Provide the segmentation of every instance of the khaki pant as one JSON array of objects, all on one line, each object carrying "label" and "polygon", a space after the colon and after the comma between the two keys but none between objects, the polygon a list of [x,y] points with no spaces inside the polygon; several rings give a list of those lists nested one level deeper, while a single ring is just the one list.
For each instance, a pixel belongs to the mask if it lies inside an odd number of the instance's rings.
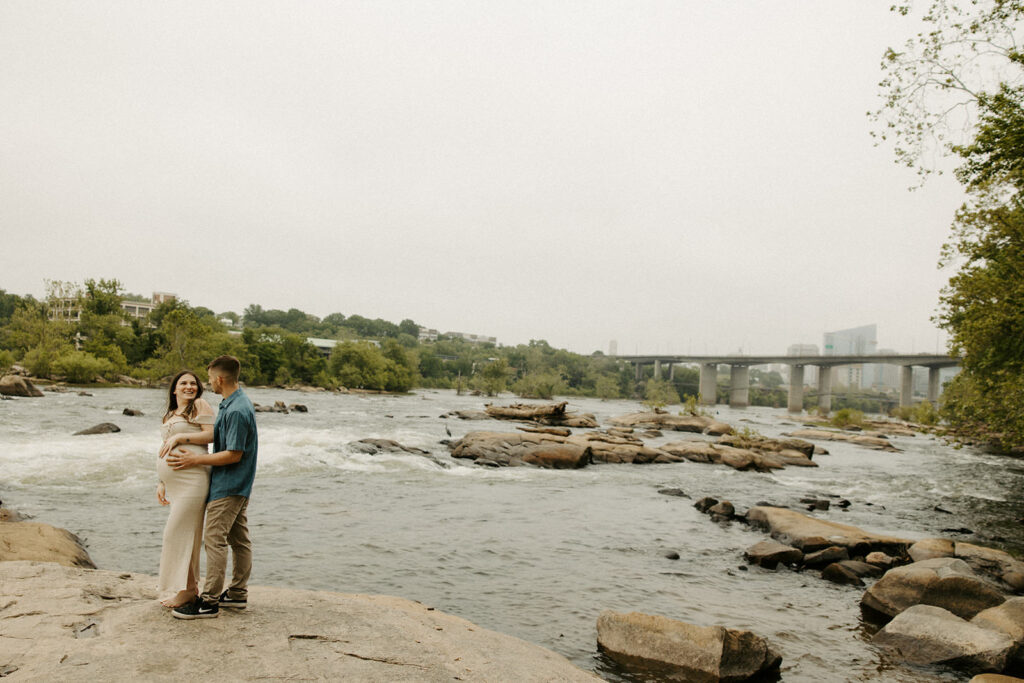
[{"label": "khaki pant", "polygon": [[246,510],[249,498],[242,496],[230,496],[209,502],[206,508],[205,532],[206,574],[202,600],[209,603],[218,601],[223,590],[229,545],[233,555],[233,575],[228,592],[231,599],[247,599],[247,584],[250,576],[252,560],[251,543],[247,526]]}]

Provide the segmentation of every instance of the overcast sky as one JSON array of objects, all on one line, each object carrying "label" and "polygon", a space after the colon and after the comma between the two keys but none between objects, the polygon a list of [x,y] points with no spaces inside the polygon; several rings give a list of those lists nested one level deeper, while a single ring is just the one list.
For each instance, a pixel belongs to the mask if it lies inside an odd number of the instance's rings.
[{"label": "overcast sky", "polygon": [[493,335],[506,345],[540,339],[587,354],[617,339],[620,353],[784,353],[789,343],[821,343],[824,331],[877,323],[879,345],[907,352],[933,351],[946,341],[931,322],[940,289],[951,274],[935,265],[962,192],[948,173],[913,193],[914,173],[893,163],[891,148],[873,146],[866,112],[877,107],[880,56],[918,29],[914,22],[888,12],[889,0],[479,2],[55,2],[3,0],[0,17],[0,289],[42,297],[45,279],[117,278],[132,292],[168,291],[213,310],[241,312],[247,305],[414,321],[429,327]]}]

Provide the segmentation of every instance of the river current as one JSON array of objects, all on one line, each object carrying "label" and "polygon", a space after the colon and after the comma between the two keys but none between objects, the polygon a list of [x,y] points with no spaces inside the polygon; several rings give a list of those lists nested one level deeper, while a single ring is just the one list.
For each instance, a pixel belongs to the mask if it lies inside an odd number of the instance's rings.
[{"label": "river current", "polygon": [[[478,430],[514,431],[516,423],[439,418],[452,409],[481,409],[486,399],[424,389],[408,396],[344,395],[249,389],[255,403],[303,403],[309,413],[261,413],[259,467],[249,513],[255,556],[252,583],[356,593],[385,593],[416,600],[490,628],[545,646],[610,680],[643,680],[622,672],[596,652],[596,618],[603,609],[655,613],[693,623],[749,629],[767,638],[783,656],[783,681],[901,681],[968,680],[968,676],[937,668],[915,668],[889,660],[872,646],[858,607],[862,589],[830,584],[811,572],[741,570],[744,550],[767,536],[740,523],[715,523],[691,506],[705,495],[732,501],[740,511],[762,500],[796,507],[803,496],[847,498],[852,506],[812,514],[879,532],[913,538],[944,536],[1002,548],[1019,555],[1024,551],[1024,461],[952,447],[929,435],[891,438],[901,453],[875,452],[844,443],[823,443],[831,454],[815,456],[819,468],[791,468],[766,475],[692,463],[657,465],[595,465],[571,472],[524,468],[488,469],[453,460],[440,440]],[[99,568],[156,574],[166,510],[155,502],[155,463],[165,392],[145,389],[93,389],[90,397],[71,392],[0,402],[0,498],[7,507],[80,535]],[[798,426],[783,410],[763,408],[734,410],[718,405],[717,418],[773,437]],[[387,438],[431,451],[433,459],[416,455],[364,455],[347,444],[366,437]],[[570,410],[594,413],[600,421],[639,409],[637,402],[571,399]],[[100,422],[115,422],[121,433],[72,437],[73,432]],[[690,499],[658,494],[665,487],[681,488]],[[144,411],[143,418],[120,415],[126,406]],[[652,444],[694,435],[670,433]],[[973,533],[942,532],[943,528],[967,528]]]}]

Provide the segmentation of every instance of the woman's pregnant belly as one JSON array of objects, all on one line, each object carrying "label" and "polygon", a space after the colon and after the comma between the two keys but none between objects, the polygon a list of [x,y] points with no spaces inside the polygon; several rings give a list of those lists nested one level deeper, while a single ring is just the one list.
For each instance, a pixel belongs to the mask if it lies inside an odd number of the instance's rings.
[{"label": "woman's pregnant belly", "polygon": [[[208,491],[210,466],[201,466],[175,470],[168,465],[165,458],[158,458],[157,470],[160,481],[164,481],[167,498],[173,502],[173,497],[205,497]],[[184,445],[179,448],[195,454],[207,454],[206,448],[198,445]]]}]

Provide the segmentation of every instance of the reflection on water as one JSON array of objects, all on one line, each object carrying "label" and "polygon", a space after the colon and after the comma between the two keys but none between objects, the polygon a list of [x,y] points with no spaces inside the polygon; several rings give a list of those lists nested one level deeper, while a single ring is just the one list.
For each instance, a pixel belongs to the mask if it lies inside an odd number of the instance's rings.
[{"label": "reflection on water", "polygon": [[[398,594],[550,648],[609,679],[646,680],[643,674],[627,675],[597,652],[595,625],[600,610],[651,612],[699,624],[749,629],[768,638],[783,656],[783,681],[967,679],[953,672],[908,667],[884,659],[868,644],[858,609],[860,590],[826,583],[813,572],[741,570],[743,550],[765,536],[740,524],[715,524],[691,506],[705,494],[730,500],[741,510],[762,500],[794,506],[805,496],[848,498],[853,505],[814,515],[912,539],[942,534],[942,527],[966,527],[974,532],[959,538],[1021,552],[1023,461],[952,448],[929,436],[893,438],[902,453],[879,453],[840,443],[824,444],[832,453],[816,457],[820,468],[793,468],[764,475],[690,463],[667,465],[599,465],[576,471],[477,468],[449,458],[440,440],[478,429],[514,430],[510,424],[439,419],[451,409],[481,409],[483,399],[432,391],[404,397],[365,397],[252,390],[255,402],[306,403],[310,413],[259,414],[260,464],[249,515],[256,550],[253,583],[353,592]],[[12,507],[80,534],[100,568],[156,573],[165,510],[154,503],[154,463],[163,395],[156,390],[97,389],[93,398],[64,393],[0,403],[0,498]],[[736,411],[718,407],[718,418],[774,437],[796,426],[783,411],[758,408]],[[348,442],[367,437],[387,438],[428,450],[450,468],[416,455],[365,455],[348,448]],[[636,410],[635,402],[576,399],[570,407],[606,418]],[[124,429],[120,434],[71,437],[72,431],[108,420]],[[681,488],[691,499],[658,495],[658,488]],[[123,417],[122,408],[142,408],[145,418]],[[673,433],[649,443],[680,438]],[[954,514],[936,513],[936,504]]]}]

